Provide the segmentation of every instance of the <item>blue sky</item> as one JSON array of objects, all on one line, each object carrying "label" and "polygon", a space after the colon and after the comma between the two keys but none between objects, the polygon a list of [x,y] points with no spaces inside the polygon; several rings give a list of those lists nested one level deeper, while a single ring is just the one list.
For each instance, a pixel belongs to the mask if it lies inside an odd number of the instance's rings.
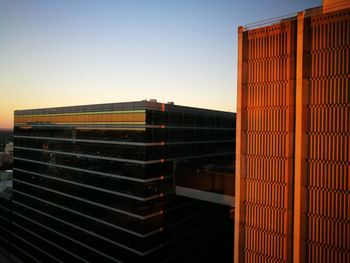
[{"label": "blue sky", "polygon": [[231,111],[236,111],[236,101],[237,27],[260,20],[280,16],[322,4],[320,0],[239,1],[217,0],[83,0],[58,1],[54,0],[0,0],[0,128],[12,126],[13,110],[18,109],[109,102],[130,101],[154,98],[164,102],[173,101],[177,104]]}]

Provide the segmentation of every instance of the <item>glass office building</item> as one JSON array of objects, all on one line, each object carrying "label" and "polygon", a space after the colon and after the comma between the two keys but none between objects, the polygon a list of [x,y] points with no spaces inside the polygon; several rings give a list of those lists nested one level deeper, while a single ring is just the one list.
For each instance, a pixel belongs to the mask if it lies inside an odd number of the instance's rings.
[{"label": "glass office building", "polygon": [[[94,262],[177,261],[184,258],[194,260],[206,257],[225,258],[232,232],[229,215],[230,204],[224,205],[176,195],[177,180],[184,187],[206,194],[217,197],[233,196],[233,187],[218,187],[218,180],[234,186],[233,172],[223,173],[234,164],[235,115],[231,113],[165,104],[154,101],[132,102],[15,111],[13,203],[12,216],[12,247],[15,254],[26,261],[53,262]],[[196,186],[202,173],[207,175],[207,183]]]}]

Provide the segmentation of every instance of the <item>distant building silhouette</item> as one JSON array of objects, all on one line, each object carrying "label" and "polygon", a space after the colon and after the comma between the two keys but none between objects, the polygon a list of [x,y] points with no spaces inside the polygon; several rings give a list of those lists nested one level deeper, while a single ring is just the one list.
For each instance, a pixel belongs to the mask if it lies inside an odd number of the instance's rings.
[{"label": "distant building silhouette", "polygon": [[235,245],[235,262],[350,262],[350,72],[350,1],[325,1],[324,7],[309,9],[294,16],[271,20],[268,25],[259,23],[239,28],[238,89],[236,168]]},{"label": "distant building silhouette", "polygon": [[11,163],[13,162],[13,142],[10,142],[5,145],[4,154],[4,162]]}]

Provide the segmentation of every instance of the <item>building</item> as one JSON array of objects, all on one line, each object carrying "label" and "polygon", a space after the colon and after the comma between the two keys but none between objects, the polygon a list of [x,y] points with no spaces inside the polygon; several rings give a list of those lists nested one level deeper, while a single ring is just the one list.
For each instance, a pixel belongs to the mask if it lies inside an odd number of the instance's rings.
[{"label": "building", "polygon": [[256,24],[239,28],[238,91],[236,145],[235,240],[234,262],[350,262],[350,183],[350,86],[349,82],[350,70],[350,1],[325,1],[324,7],[310,9],[292,16],[273,19],[267,24]]},{"label": "building", "polygon": [[10,247],[10,224],[11,218],[10,220],[11,208],[11,200],[12,192],[11,194],[12,182],[12,170],[0,170],[0,253],[1,249],[9,251]]},{"label": "building", "polygon": [[1,152],[0,150],[0,167],[3,165],[4,161],[4,152]]},{"label": "building", "polygon": [[[212,257],[227,262],[227,255],[232,256],[227,249],[232,231],[229,215],[232,204],[228,203],[233,194],[233,189],[223,189],[217,182],[221,177],[233,186],[234,178],[228,171],[234,164],[235,115],[230,113],[159,103],[153,101],[144,101],[15,111],[13,203],[12,216],[12,245],[15,255],[28,261],[35,260],[42,262],[163,262],[174,262]],[[202,175],[206,178],[220,178],[212,181],[208,179],[206,184],[198,186],[194,183]],[[180,194],[176,195],[177,179],[181,183]],[[196,197],[205,201],[194,199],[187,193],[198,193]],[[203,175],[210,172],[212,176]]]},{"label": "building", "polygon": [[13,161],[13,142],[10,142],[5,145],[4,154],[4,162],[8,163],[12,163]]}]

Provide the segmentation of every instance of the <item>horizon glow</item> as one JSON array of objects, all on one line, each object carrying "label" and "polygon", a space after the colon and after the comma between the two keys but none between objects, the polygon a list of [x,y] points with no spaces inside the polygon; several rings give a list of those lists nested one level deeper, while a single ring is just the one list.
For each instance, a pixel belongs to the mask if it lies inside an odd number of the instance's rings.
[{"label": "horizon glow", "polygon": [[145,100],[153,98],[161,102],[173,101],[178,105],[188,106],[228,111],[236,111],[236,101],[237,27],[246,24],[299,11],[323,4],[320,0],[243,1],[215,0],[137,0],[69,1],[19,0],[7,1],[1,0],[0,8],[0,128],[13,128],[13,111],[23,109]]}]

